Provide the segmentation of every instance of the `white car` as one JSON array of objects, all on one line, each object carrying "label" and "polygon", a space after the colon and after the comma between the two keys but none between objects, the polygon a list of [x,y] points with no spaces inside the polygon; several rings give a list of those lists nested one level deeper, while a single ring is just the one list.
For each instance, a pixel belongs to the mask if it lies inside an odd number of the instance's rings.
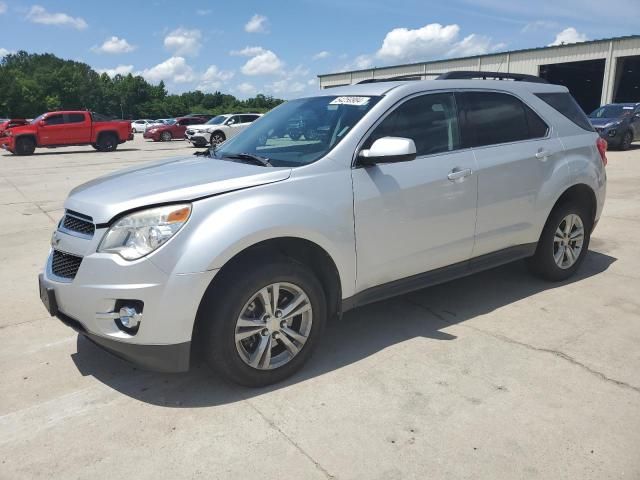
[{"label": "white car", "polygon": [[248,127],[253,122],[262,116],[262,114],[252,113],[244,114],[229,114],[219,115],[213,118],[206,123],[201,125],[191,125],[186,131],[186,139],[196,147],[205,147],[207,144],[216,145],[220,144],[226,140],[233,137]]},{"label": "white car", "polygon": [[131,124],[133,133],[143,133],[148,127],[154,123],[155,123],[154,120],[144,119],[137,119],[139,120],[134,120]]}]

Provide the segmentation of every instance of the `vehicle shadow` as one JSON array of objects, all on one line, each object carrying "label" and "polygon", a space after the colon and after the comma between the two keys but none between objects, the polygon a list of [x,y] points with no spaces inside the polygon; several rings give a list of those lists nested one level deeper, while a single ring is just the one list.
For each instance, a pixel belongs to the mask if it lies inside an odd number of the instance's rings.
[{"label": "vehicle shadow", "polygon": [[250,389],[233,385],[215,376],[203,365],[196,365],[186,374],[162,374],[142,371],[100,349],[83,337],[78,337],[77,352],[71,356],[82,375],[90,375],[112,388],[128,396],[150,404],[175,408],[207,407],[235,402],[267,393],[345,367],[377,353],[392,345],[418,337],[430,338],[436,341],[455,341],[456,337],[441,330],[529,297],[546,290],[560,288],[567,284],[578,282],[603,272],[618,259],[605,254],[591,251],[577,275],[568,281],[557,283],[548,283],[531,276],[526,270],[524,262],[517,262],[491,270],[350,311],[343,318],[328,325],[323,339],[312,359],[293,377],[281,383],[260,389]]}]

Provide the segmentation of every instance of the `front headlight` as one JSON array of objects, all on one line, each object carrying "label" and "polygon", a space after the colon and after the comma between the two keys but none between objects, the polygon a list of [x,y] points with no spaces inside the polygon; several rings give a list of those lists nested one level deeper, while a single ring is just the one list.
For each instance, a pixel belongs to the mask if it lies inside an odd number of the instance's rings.
[{"label": "front headlight", "polygon": [[190,204],[180,204],[154,208],[136,212],[124,217],[111,226],[101,241],[98,252],[105,253],[116,253],[126,260],[136,260],[152,252],[161,246],[177,233],[188,220],[192,208]]},{"label": "front headlight", "polygon": [[[207,127],[209,128],[205,128],[200,131],[202,133],[211,133],[213,132],[213,128]],[[196,133],[198,133],[197,131]]]}]

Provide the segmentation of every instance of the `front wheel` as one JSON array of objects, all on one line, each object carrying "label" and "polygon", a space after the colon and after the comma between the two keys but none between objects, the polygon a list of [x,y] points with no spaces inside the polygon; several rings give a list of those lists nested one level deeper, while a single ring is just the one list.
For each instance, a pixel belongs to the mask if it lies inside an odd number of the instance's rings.
[{"label": "front wheel", "polygon": [[276,383],[292,375],[309,359],[324,329],[327,313],[325,296],[321,285],[311,270],[297,262],[283,257],[271,260],[263,265],[247,264],[222,278],[223,284],[209,293],[200,312],[200,321],[205,322],[204,337],[206,360],[210,367],[231,381],[247,386],[258,387]]},{"label": "front wheel", "polygon": [[15,154],[22,156],[30,155],[34,153],[36,147],[36,143],[33,138],[27,137],[17,138],[15,145]]},{"label": "front wheel", "polygon": [[624,133],[624,134],[620,144],[620,150],[626,151],[630,148],[633,141],[633,134],[630,130]]},{"label": "front wheel", "polygon": [[164,132],[163,131],[160,137],[161,141],[166,142],[171,141],[173,137],[172,136],[171,132],[167,131]]},{"label": "front wheel", "polygon": [[215,132],[211,135],[210,139],[210,143],[212,146],[216,146],[222,144],[226,139],[225,135],[221,132]]},{"label": "front wheel", "polygon": [[592,226],[592,220],[588,209],[575,202],[568,202],[557,207],[551,214],[544,228],[535,253],[527,262],[531,271],[545,280],[554,281],[562,281],[572,276],[579,267],[587,253],[589,245]]}]

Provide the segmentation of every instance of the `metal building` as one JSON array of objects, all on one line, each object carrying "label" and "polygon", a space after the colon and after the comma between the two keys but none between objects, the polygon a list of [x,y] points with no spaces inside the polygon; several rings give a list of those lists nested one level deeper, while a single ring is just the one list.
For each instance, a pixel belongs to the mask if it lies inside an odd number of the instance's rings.
[{"label": "metal building", "polygon": [[590,112],[602,104],[614,102],[640,102],[640,35],[634,35],[558,46],[537,48],[460,58],[434,61],[319,75],[321,89],[352,84],[365,80],[410,75],[424,75],[461,70],[475,70],[530,74],[540,76],[552,83],[566,85],[584,110]]}]

